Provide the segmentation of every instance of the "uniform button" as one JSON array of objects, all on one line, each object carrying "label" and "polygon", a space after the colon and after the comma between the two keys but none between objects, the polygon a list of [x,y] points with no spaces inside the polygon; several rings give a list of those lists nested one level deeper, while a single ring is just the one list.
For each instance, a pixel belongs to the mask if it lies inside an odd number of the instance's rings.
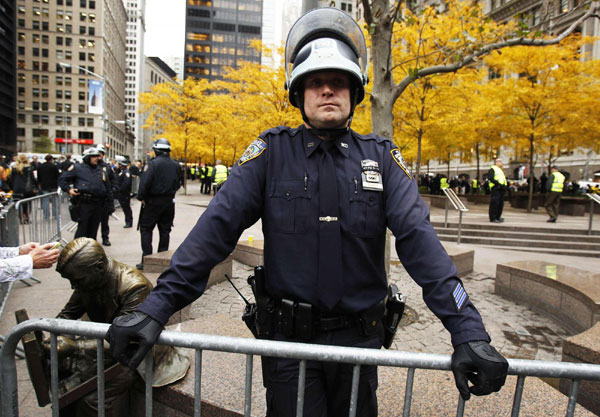
[{"label": "uniform button", "polygon": [[370,197],[369,200],[371,202],[372,202],[376,199],[374,197]]},{"label": "uniform button", "polygon": [[291,195],[291,193],[289,192],[287,192],[285,193],[286,197],[290,197]]}]

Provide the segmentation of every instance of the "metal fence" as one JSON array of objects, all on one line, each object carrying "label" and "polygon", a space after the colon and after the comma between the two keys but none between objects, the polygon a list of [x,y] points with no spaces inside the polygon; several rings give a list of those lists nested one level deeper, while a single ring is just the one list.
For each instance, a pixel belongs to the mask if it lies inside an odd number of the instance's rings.
[{"label": "metal fence", "polygon": [[[246,355],[245,395],[244,415],[250,417],[252,406],[252,377],[253,357],[257,355],[276,357],[295,358],[300,360],[297,402],[296,408],[298,417],[303,415],[306,366],[307,361],[328,361],[354,364],[349,416],[356,416],[358,385],[361,365],[372,365],[408,368],[403,410],[403,416],[410,416],[415,369],[440,370],[450,371],[450,356],[431,354],[306,344],[187,333],[172,331],[163,331],[158,340],[159,344],[195,349],[194,416],[201,416],[201,394],[202,354],[204,350],[236,353]],[[58,382],[57,334],[77,335],[97,339],[97,384],[99,403],[99,416],[104,417],[104,391],[103,338],[109,328],[108,324],[56,319],[32,319],[15,326],[11,331],[0,353],[1,399],[2,417],[15,417],[19,415],[16,364],[14,354],[19,340],[25,335],[33,331],[51,331],[50,375],[52,408],[53,416],[59,416],[58,403],[59,399]],[[600,381],[600,365],[509,359],[509,374],[518,376],[512,407],[512,416],[519,415],[526,376],[560,378],[573,380],[566,407],[566,415],[573,417],[581,379]],[[146,362],[145,416],[152,416],[152,360]],[[463,416],[465,403],[458,395],[457,416]]]},{"label": "metal fence", "polygon": [[446,188],[442,190],[446,196],[445,207],[445,216],[444,227],[448,229],[448,218],[449,204],[452,204],[453,209],[457,210],[459,213],[459,219],[457,235],[457,244],[460,244],[461,237],[462,221],[462,216],[463,212],[468,212],[468,209],[456,194],[452,188]]}]

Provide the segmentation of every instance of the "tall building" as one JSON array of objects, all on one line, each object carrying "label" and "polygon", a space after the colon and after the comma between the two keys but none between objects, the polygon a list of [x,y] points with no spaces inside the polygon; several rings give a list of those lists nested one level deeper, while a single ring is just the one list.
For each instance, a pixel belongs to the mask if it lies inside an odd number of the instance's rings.
[{"label": "tall building", "polygon": [[[289,31],[294,22],[301,16],[302,6],[302,0],[289,0],[285,1],[275,0],[264,0],[263,7],[263,15],[262,38],[263,44],[271,48],[276,52],[279,47],[284,45]],[[282,65],[282,57],[275,53],[273,57],[265,56],[261,56],[262,64],[274,67]]]},{"label": "tall building", "polygon": [[146,4],[146,0],[123,0],[127,12],[126,65],[125,98],[127,128],[133,137],[133,152],[125,154],[136,160],[140,159],[142,150],[141,133],[141,116],[138,112],[139,107],[138,96],[143,87],[144,63],[145,15]]},{"label": "tall building", "polygon": [[[143,81],[143,91],[147,92],[151,91],[151,87],[154,85],[166,82],[170,82],[175,83],[174,77],[176,77],[176,73],[163,61],[157,57],[146,57],[145,59]],[[152,145],[152,141],[162,132],[142,127],[145,123],[149,115],[148,113],[141,114],[140,127],[140,159],[150,151]]]},{"label": "tall building", "polygon": [[186,7],[186,32],[184,62],[184,78],[191,76],[196,78],[221,79],[224,73],[224,67],[230,66],[235,67],[241,61],[260,62],[261,56],[260,51],[250,47],[250,42],[255,39],[261,39],[262,14],[263,0],[188,0]]},{"label": "tall building", "polygon": [[56,152],[81,154],[85,148],[93,144],[105,144],[109,157],[126,154],[131,145],[125,126],[125,70],[126,10],[121,0],[52,0],[17,0],[17,151],[34,151],[34,144],[49,140],[54,143]]},{"label": "tall building", "polygon": [[16,54],[15,19],[16,13],[14,0],[0,0],[0,127],[0,154],[13,154],[16,150],[16,77],[15,58]]},{"label": "tall building", "polygon": [[160,58],[177,74],[176,76],[180,81],[184,79],[184,61],[182,56],[167,56]]}]

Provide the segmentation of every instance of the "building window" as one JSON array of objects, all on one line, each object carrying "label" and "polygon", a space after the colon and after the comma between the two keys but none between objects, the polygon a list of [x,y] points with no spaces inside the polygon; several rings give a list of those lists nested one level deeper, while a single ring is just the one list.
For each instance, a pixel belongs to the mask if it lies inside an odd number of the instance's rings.
[{"label": "building window", "polygon": [[32,114],[32,123],[37,124],[41,123],[40,122],[40,115],[38,114]]},{"label": "building window", "polygon": [[88,34],[92,36],[95,36],[95,28],[91,26],[89,27],[88,28]]},{"label": "building window", "polygon": [[65,28],[66,33],[72,33],[72,26],[71,24],[67,24],[66,23]]},{"label": "building window", "polygon": [[86,79],[82,78],[80,78],[78,79],[79,87],[83,87],[85,88],[87,84],[86,81]]},{"label": "building window", "polygon": [[37,101],[33,101],[32,104],[32,109],[35,110],[39,110],[40,108],[39,102]]},{"label": "building window", "polygon": [[25,109],[25,102],[23,100],[19,100],[18,103],[18,109],[23,110]]},{"label": "building window", "polygon": [[[72,58],[72,51],[68,50],[66,51],[65,52],[65,59],[67,60],[71,60]],[[70,67],[67,67],[66,70],[70,70]],[[71,71],[67,71],[65,72],[69,72]]]},{"label": "building window", "polygon": [[78,120],[78,126],[82,127],[85,126],[85,118],[81,117],[79,117]]},{"label": "building window", "polygon": [[40,30],[41,26],[39,21],[34,20],[33,22],[32,20],[32,29],[36,30]]},{"label": "building window", "polygon": [[18,27],[25,27],[25,19],[18,19]]},{"label": "building window", "polygon": [[78,94],[78,99],[81,100],[85,100],[85,92],[81,91],[79,91]]},{"label": "building window", "polygon": [[62,86],[63,84],[63,77],[61,76],[56,76],[56,85]]},{"label": "building window", "polygon": [[24,96],[25,94],[25,87],[18,87],[18,95],[20,96]]},{"label": "building window", "polygon": [[66,11],[65,16],[65,20],[67,20],[71,21],[73,18],[73,12],[71,11]]},{"label": "building window", "polygon": [[72,84],[72,78],[70,77],[65,77],[65,86],[71,86]]},{"label": "building window", "polygon": [[49,22],[44,21],[43,23],[42,21],[42,30],[45,31],[49,31]]},{"label": "building window", "polygon": [[47,111],[49,110],[49,106],[48,102],[42,102],[41,104],[41,108],[43,111]]},{"label": "building window", "polygon": [[86,56],[85,52],[79,52],[79,59],[80,61],[84,61],[86,60]]},{"label": "building window", "polygon": [[81,104],[79,104],[78,107],[78,112],[81,113],[86,113],[85,109],[85,105]]},{"label": "building window", "polygon": [[48,75],[42,75],[41,78],[41,82],[43,85],[47,85],[48,83]]},{"label": "building window", "polygon": [[41,118],[41,123],[44,125],[48,125],[49,123],[49,116],[47,115],[42,115]]},{"label": "building window", "polygon": [[63,45],[63,37],[59,36],[57,36],[56,39],[56,45]]},{"label": "building window", "polygon": [[63,98],[63,94],[62,90],[57,90],[59,89],[55,90],[55,95],[56,99],[61,99]]},{"label": "building window", "polygon": [[18,122],[23,123],[25,123],[25,114],[23,113],[18,113]]},{"label": "building window", "polygon": [[94,125],[94,119],[92,118],[88,118],[86,119],[87,123],[88,128],[89,127],[93,127]]},{"label": "building window", "polygon": [[84,26],[80,26],[79,34],[81,35],[85,35],[86,33],[86,27]]},{"label": "building window", "polygon": [[18,55],[25,55],[25,47],[21,46],[19,46],[18,49]]},{"label": "building window", "polygon": [[48,98],[49,96],[49,90],[47,88],[43,88],[41,91],[42,98]]},{"label": "building window", "polygon": [[69,48],[72,44],[72,38],[68,37],[66,37],[65,40],[65,46],[69,46]]},{"label": "building window", "polygon": [[42,35],[42,43],[46,45],[50,44],[49,43],[49,36],[47,35]]},{"label": "building window", "polygon": [[568,0],[560,0],[560,13],[566,13],[569,9],[569,7]]},{"label": "building window", "polygon": [[57,10],[56,12],[56,16],[57,20],[62,20],[64,17],[64,11],[62,10]]}]

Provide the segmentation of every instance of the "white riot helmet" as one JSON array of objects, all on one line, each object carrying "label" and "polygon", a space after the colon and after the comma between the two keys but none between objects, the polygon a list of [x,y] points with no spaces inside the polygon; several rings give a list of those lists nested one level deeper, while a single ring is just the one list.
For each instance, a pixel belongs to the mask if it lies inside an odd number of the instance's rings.
[{"label": "white riot helmet", "polygon": [[349,75],[351,82],[351,118],[356,105],[363,100],[365,91],[364,86],[368,83],[367,68],[367,51],[364,36],[358,24],[347,14],[336,8],[319,8],[308,12],[298,19],[290,30],[286,42],[285,52],[286,88],[289,92],[290,103],[301,110],[304,119],[306,120],[303,108],[302,88],[304,79],[308,74],[319,71],[341,71]]},{"label": "white riot helmet", "polygon": [[169,152],[171,151],[171,147],[170,142],[166,139],[164,138],[160,138],[155,141],[154,142],[152,147],[155,152],[157,151],[162,152]]}]

